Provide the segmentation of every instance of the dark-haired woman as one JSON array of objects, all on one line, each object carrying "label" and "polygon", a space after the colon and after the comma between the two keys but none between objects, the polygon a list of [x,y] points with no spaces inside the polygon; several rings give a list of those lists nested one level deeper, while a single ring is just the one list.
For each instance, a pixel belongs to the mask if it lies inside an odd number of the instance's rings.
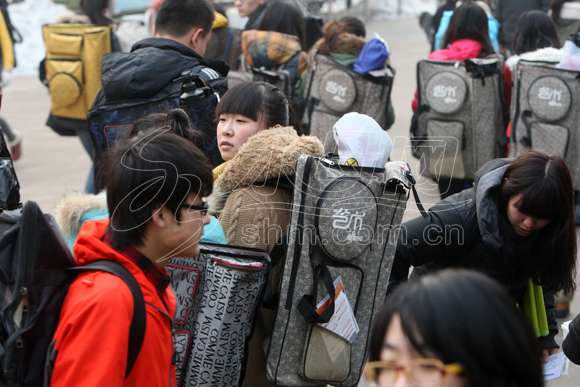
[{"label": "dark-haired woman", "polygon": [[[366,34],[366,28],[363,22],[359,18],[351,16],[345,16],[338,20],[331,21],[325,24],[322,31],[323,37],[316,42],[311,49],[311,52],[315,50],[320,54],[328,56],[338,64],[351,70],[353,70],[354,65],[367,41],[365,38]],[[384,130],[387,130],[392,126],[395,120],[395,114],[392,102],[389,98]]]},{"label": "dark-haired woman", "polygon": [[410,266],[415,266],[412,277],[446,267],[463,267],[481,271],[493,277],[505,286],[517,302],[523,305],[523,297],[531,279],[535,285],[541,285],[544,292],[543,300],[547,314],[547,332],[542,332],[540,338],[545,360],[559,348],[553,338],[558,331],[554,313],[553,292],[561,291],[570,292],[576,288],[574,280],[576,268],[576,232],[573,213],[574,195],[570,173],[562,158],[533,149],[513,160],[497,159],[489,162],[477,172],[473,188],[447,198],[431,208],[426,218],[419,217],[403,224],[398,243],[391,278],[390,292],[398,280],[406,279]]},{"label": "dark-haired woman", "polygon": [[388,298],[375,320],[370,343],[369,360],[365,370],[365,376],[370,385],[376,387],[430,386],[445,387],[541,387],[543,384],[539,350],[531,326],[504,288],[491,278],[471,270],[456,270],[448,269],[402,285]]},{"label": "dark-haired woman", "polygon": [[580,32],[580,1],[576,0],[552,0],[550,7],[550,16],[554,22],[560,45],[563,46],[567,38],[572,34]]},{"label": "dark-haired woman", "polygon": [[[443,40],[443,49],[431,53],[428,59],[440,61],[462,61],[468,59],[488,57],[495,55],[488,31],[488,20],[487,15],[483,9],[473,2],[465,2],[455,10],[451,18]],[[471,181],[463,179],[453,178],[451,179],[439,179],[438,183],[442,199],[450,195],[460,192],[471,185]],[[504,95],[506,107],[509,106],[511,96],[512,76],[504,65]],[[418,107],[417,91],[411,107],[415,113]]]},{"label": "dark-haired woman", "polygon": [[[498,21],[493,17],[492,12],[486,0],[482,1],[475,1],[475,3],[485,11],[488,18],[488,28],[490,40],[493,46],[495,51],[499,51],[499,44],[497,38],[500,26]],[[442,41],[454,10],[451,10],[444,12],[434,38],[434,51],[444,48],[442,45]],[[460,1],[456,1],[456,7],[460,6],[464,2]]]},{"label": "dark-haired woman", "polygon": [[[286,234],[290,218],[293,178],[296,161],[300,154],[319,156],[324,155],[324,147],[317,138],[301,135],[300,125],[286,98],[277,87],[261,82],[248,82],[233,87],[224,96],[216,108],[218,144],[222,157],[226,162],[214,170],[214,190],[209,200],[210,206],[219,212],[219,220],[223,228],[228,244],[261,248],[270,252],[281,236]],[[250,343],[248,363],[244,386],[268,386],[265,367],[266,361],[260,336],[257,332]],[[275,311],[261,309],[267,330],[272,329],[275,317]],[[273,272],[273,283],[275,287],[279,280],[283,263],[275,266]]]},{"label": "dark-haired woman", "polygon": [[252,67],[259,68],[263,67],[267,70],[276,69],[287,70],[290,74],[293,94],[297,84],[306,72],[308,65],[308,56],[305,50],[305,35],[302,15],[298,9],[291,4],[277,1],[270,4],[267,9],[258,30],[243,31],[241,39],[242,49],[246,62]]}]

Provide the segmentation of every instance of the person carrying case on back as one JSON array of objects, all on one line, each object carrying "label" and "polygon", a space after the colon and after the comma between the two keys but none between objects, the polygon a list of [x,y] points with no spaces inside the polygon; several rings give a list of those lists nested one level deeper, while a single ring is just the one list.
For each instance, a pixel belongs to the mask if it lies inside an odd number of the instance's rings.
[{"label": "person carrying case on back", "polygon": [[210,221],[203,198],[212,192],[212,176],[209,162],[199,149],[185,138],[171,133],[169,128],[152,131],[143,133],[119,144],[108,155],[107,203],[112,218],[85,222],[80,231],[74,249],[77,265],[82,266],[98,261],[119,263],[135,277],[143,294],[146,316],[145,333],[131,371],[127,367],[128,350],[135,350],[128,345],[132,333],[133,297],[119,278],[103,272],[82,273],[72,282],[63,305],[57,330],[47,356],[48,369],[44,385],[59,386],[175,386],[173,326],[176,301],[169,284],[169,276],[164,267],[172,256],[197,256],[203,227]]},{"label": "person carrying case on back", "polygon": [[[98,93],[88,114],[89,130],[96,154],[95,167],[95,186],[102,189],[102,181],[99,170],[102,153],[113,146],[117,138],[126,133],[134,122],[150,113],[166,111],[178,107],[184,109],[190,117],[191,125],[202,132],[202,141],[195,142],[215,166],[223,162],[217,149],[213,111],[219,100],[227,90],[226,75],[230,68],[222,61],[202,58],[211,37],[211,28],[215,17],[213,7],[205,0],[164,0],[157,15],[155,37],[141,40],[134,45],[130,53],[113,53],[104,56],[102,66],[102,88]],[[191,83],[192,89],[187,89],[186,85]]]}]

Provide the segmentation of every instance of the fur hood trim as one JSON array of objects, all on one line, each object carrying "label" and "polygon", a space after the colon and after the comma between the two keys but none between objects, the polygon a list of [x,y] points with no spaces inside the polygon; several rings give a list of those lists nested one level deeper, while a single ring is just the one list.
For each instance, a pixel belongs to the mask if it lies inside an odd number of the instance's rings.
[{"label": "fur hood trim", "polygon": [[54,23],[70,23],[91,24],[91,22],[90,18],[86,15],[81,14],[77,14],[73,12],[68,12],[70,13],[64,13],[56,15]]},{"label": "fur hood trim", "polygon": [[80,221],[83,214],[91,210],[107,207],[106,195],[103,193],[96,195],[88,194],[80,192],[76,192],[66,195],[56,208],[55,218],[65,237],[67,237],[78,230],[80,225]]},{"label": "fur hood trim", "polygon": [[229,161],[224,169],[215,182],[213,193],[208,199],[209,205],[216,211],[223,209],[228,196],[235,189],[242,186],[247,186],[272,179],[277,179],[283,176],[290,176],[294,174],[296,161],[301,154],[305,154],[320,157],[324,155],[324,147],[318,138],[311,136],[298,136],[294,128],[290,127],[281,127],[261,131],[251,137],[240,149],[233,159]]},{"label": "fur hood trim", "polygon": [[[343,54],[347,54],[354,55],[358,57],[363,48],[366,43],[365,39],[349,33],[341,33],[338,38],[331,50],[332,53]],[[325,42],[325,38],[321,38],[314,44],[311,50],[319,50]]]},{"label": "fur hood trim", "polygon": [[550,47],[539,49],[538,50],[524,53],[519,56],[516,55],[512,56],[506,60],[505,64],[513,73],[517,66],[517,62],[521,59],[532,61],[560,62],[562,58],[562,50]]}]

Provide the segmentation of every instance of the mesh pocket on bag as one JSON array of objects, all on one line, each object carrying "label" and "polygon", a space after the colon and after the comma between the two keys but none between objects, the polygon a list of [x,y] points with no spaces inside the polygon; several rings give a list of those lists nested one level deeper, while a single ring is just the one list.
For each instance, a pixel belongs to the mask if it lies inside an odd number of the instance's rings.
[{"label": "mesh pocket on bag", "polygon": [[306,351],[304,366],[304,376],[309,379],[314,380],[334,381],[339,382],[344,381],[348,376],[350,372],[351,343],[342,337],[324,328],[317,324],[313,324],[310,337]]}]

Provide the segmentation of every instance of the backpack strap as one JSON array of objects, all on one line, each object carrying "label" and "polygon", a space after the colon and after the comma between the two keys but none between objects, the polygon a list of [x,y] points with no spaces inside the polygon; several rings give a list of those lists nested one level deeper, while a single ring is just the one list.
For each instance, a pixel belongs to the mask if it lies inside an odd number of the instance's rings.
[{"label": "backpack strap", "polygon": [[[312,251],[311,255],[311,259],[314,265],[314,277],[311,295],[304,295],[297,306],[299,312],[308,323],[328,323],[334,314],[335,308],[335,294],[336,290],[329,270],[324,261],[318,248],[314,246],[311,246]],[[318,284],[321,280],[329,297],[330,304],[325,310],[320,313],[317,312],[316,307]]]},{"label": "backpack strap", "polygon": [[129,376],[137,358],[144,340],[146,325],[146,321],[145,302],[141,288],[134,276],[122,264],[109,260],[100,260],[85,266],[70,268],[66,270],[77,272],[102,271],[116,276],[123,280],[128,287],[132,294],[134,306],[133,315],[129,332],[129,348],[125,379]]}]

